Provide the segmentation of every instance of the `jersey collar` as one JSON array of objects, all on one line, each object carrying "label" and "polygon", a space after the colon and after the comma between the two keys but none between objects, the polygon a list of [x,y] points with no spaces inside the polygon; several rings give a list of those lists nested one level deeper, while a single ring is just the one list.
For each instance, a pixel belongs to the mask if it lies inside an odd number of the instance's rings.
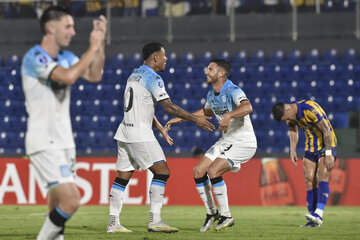
[{"label": "jersey collar", "polygon": [[297,116],[298,121],[299,119],[304,117],[303,107],[302,106],[299,102],[294,102],[292,103],[296,103],[298,111]]},{"label": "jersey collar", "polygon": [[229,84],[230,86],[231,82],[228,78],[222,87],[219,94],[220,95],[223,93],[228,86]]}]

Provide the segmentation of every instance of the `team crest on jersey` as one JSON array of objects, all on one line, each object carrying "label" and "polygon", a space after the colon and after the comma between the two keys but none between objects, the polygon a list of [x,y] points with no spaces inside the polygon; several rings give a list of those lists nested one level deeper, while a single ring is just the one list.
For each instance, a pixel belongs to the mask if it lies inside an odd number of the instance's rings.
[{"label": "team crest on jersey", "polygon": [[164,86],[161,80],[160,82],[159,80],[158,85],[161,89],[163,86]]},{"label": "team crest on jersey", "polygon": [[38,57],[40,63],[45,65],[46,64],[48,63],[48,60],[46,56],[44,55],[40,55],[39,58]]},{"label": "team crest on jersey", "polygon": [[225,104],[226,100],[226,96],[224,94],[222,97],[222,100]]}]

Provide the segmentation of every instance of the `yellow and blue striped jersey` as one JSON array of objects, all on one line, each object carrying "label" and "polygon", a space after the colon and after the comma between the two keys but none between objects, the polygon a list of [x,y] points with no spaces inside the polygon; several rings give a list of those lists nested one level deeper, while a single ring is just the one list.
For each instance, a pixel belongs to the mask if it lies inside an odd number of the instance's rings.
[{"label": "yellow and blue striped jersey", "polygon": [[325,147],[324,142],[323,135],[321,131],[316,124],[323,120],[328,125],[331,132],[331,146],[332,148],[337,146],[337,141],[335,133],[327,116],[325,112],[317,102],[311,101],[302,100],[296,103],[298,108],[297,120],[291,122],[301,127],[300,128],[304,131],[306,139],[305,142],[305,151],[311,152],[315,152],[322,151]]}]

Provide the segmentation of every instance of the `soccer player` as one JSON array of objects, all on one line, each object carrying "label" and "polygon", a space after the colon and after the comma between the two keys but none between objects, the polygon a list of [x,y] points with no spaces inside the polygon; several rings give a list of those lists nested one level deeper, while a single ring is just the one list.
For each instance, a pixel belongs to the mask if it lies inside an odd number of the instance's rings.
[{"label": "soccer player", "polygon": [[43,35],[41,43],[31,48],[24,56],[21,67],[22,81],[28,115],[26,139],[25,140],[26,152],[37,172],[46,183],[48,190],[48,206],[49,212],[37,237],[38,240],[47,239],[63,239],[64,227],[65,223],[75,212],[79,206],[80,194],[75,182],[75,146],[72,131],[70,115],[70,86],[76,82],[79,76],[91,82],[99,82],[102,77],[102,71],[104,63],[104,42],[106,30],[106,19],[102,16],[93,21],[93,29],[90,35],[90,43],[87,50],[80,59],[71,52],[62,49],[69,46],[71,40],[75,34],[73,18],[69,10],[56,6],[46,9],[40,19],[40,25]]},{"label": "soccer player", "polygon": [[127,81],[124,96],[124,117],[118,128],[114,138],[118,141],[118,154],[116,166],[117,172],[117,176],[112,186],[110,193],[110,216],[107,233],[126,232],[132,231],[127,229],[120,224],[119,216],[123,203],[123,196],[126,187],[135,170],[142,169],[149,169],[154,175],[150,187],[150,216],[148,224],[148,232],[178,232],[178,228],[168,226],[161,218],[161,211],[166,183],[169,177],[170,173],[163,151],[160,145],[156,139],[152,130],[153,124],[162,134],[170,145],[172,142],[167,133],[168,129],[164,128],[154,117],[155,106],[157,102],[169,113],[193,122],[204,129],[210,131],[214,130],[214,126],[203,117],[196,116],[188,112],[171,102],[170,98],[165,89],[163,79],[156,73],[160,71],[164,71],[167,59],[164,47],[161,43],[152,42],[145,45],[142,50],[142,56],[144,61],[143,65],[133,71]]},{"label": "soccer player", "polygon": [[[228,78],[231,68],[230,63],[222,59],[215,59],[210,62],[205,72],[207,79],[207,83],[212,86],[207,95],[207,101],[204,108],[195,112],[194,115],[211,117],[214,113],[219,123],[219,129],[223,136],[211,147],[207,151],[200,161],[194,168],[194,177],[197,190],[206,208],[207,212],[206,218],[204,224],[200,229],[201,233],[210,230],[215,221],[219,220],[217,224],[214,228],[215,231],[225,230],[234,225],[234,220],[231,215],[229,208],[226,185],[222,177],[224,173],[229,171],[236,172],[240,170],[240,165],[251,159],[255,153],[257,148],[257,142],[249,115],[252,111],[252,105],[241,88],[232,83]],[[185,119],[175,118],[167,122],[166,127],[168,128],[173,124],[182,122]],[[211,181],[215,197],[219,205],[220,213],[217,209],[212,196],[210,183]]]},{"label": "soccer player", "polygon": [[297,158],[296,148],[298,141],[298,126],[304,131],[306,139],[305,142],[305,152],[303,160],[303,169],[307,193],[306,200],[309,213],[304,216],[309,221],[303,226],[310,227],[320,227],[323,221],[323,212],[329,196],[329,179],[330,173],[334,166],[334,161],[336,160],[337,146],[337,140],[334,131],[326,114],[317,102],[303,100],[298,102],[294,102],[290,104],[282,103],[275,104],[272,109],[272,113],[275,120],[279,121],[283,121],[288,125],[290,134],[290,158],[296,167],[298,156]]}]

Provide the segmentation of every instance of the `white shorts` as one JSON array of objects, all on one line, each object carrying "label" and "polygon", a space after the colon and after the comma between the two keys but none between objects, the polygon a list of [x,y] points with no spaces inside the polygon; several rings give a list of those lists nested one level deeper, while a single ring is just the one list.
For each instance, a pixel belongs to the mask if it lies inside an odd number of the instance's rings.
[{"label": "white shorts", "polygon": [[232,172],[236,172],[240,170],[241,166],[240,167],[241,164],[246,162],[251,159],[254,155],[256,151],[257,147],[245,147],[240,144],[236,143],[232,143],[226,142],[222,139],[219,139],[213,146],[209,148],[205,154],[205,156],[212,160],[213,162],[217,158],[222,158],[228,161],[229,165],[230,165],[230,169]]},{"label": "white shorts", "polygon": [[76,155],[74,147],[70,149],[54,150],[47,150],[38,152],[30,155],[29,157],[31,162],[39,175],[46,184],[46,188],[50,189],[59,184],[68,183],[75,183],[75,164],[76,162],[75,157]]},{"label": "white shorts", "polygon": [[158,141],[143,142],[127,143],[118,141],[118,153],[116,165],[116,170],[121,171],[130,171],[142,169],[145,170],[153,165],[158,162],[164,162],[166,161],[164,153]]}]

